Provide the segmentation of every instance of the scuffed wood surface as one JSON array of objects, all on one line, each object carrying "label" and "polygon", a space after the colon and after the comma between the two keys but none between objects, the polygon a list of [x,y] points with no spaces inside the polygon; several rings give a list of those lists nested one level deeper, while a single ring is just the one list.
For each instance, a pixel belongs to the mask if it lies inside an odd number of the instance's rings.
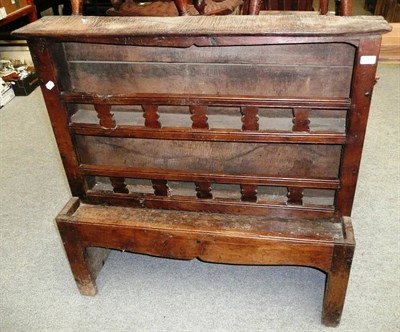
[{"label": "scuffed wood surface", "polygon": [[170,17],[166,18],[160,17],[123,17],[119,18],[109,17],[88,17],[76,16],[46,17],[29,25],[15,31],[14,36],[26,38],[37,37],[51,37],[72,40],[81,37],[87,40],[91,38],[96,39],[106,35],[109,39],[114,36],[119,38],[158,36],[182,36],[189,35],[193,37],[206,35],[235,36],[245,35],[286,36],[328,36],[351,35],[388,32],[392,29],[382,17],[366,16],[338,17],[334,16],[296,15],[279,15],[263,16],[206,16]]},{"label": "scuffed wood surface", "polygon": [[260,176],[272,176],[321,177],[337,177],[342,147],[335,145],[280,144],[220,142],[156,140],[102,137],[86,136],[76,136],[76,145],[81,162],[85,164],[104,165],[120,167],[136,167],[172,170],[190,170],[239,175],[244,174],[252,174]]},{"label": "scuffed wood surface", "polygon": [[86,44],[84,48],[81,43],[64,43],[63,45],[68,61],[74,63],[94,61],[121,62],[142,62],[175,63],[195,63],[204,64],[208,63],[231,64],[250,64],[254,65],[263,64],[270,64],[287,66],[296,65],[310,66],[314,65],[323,66],[346,66],[353,67],[354,61],[355,47],[346,43],[335,43],[272,45],[257,45],[235,46],[213,47],[200,47],[192,46],[187,48],[165,47],[132,46],[124,45]]},{"label": "scuffed wood surface", "polygon": [[253,237],[259,238],[268,237],[291,237],[295,239],[313,239],[331,242],[343,239],[343,231],[341,218],[333,219],[315,219],[311,220],[303,219],[291,220],[275,218],[269,218],[265,216],[253,216],[249,218],[243,218],[243,216],[231,214],[205,213],[131,208],[125,207],[94,205],[81,203],[78,209],[69,215],[60,214],[57,219],[75,223],[92,223],[117,227],[127,226],[132,227],[177,231],[211,233],[217,233],[222,236]]}]

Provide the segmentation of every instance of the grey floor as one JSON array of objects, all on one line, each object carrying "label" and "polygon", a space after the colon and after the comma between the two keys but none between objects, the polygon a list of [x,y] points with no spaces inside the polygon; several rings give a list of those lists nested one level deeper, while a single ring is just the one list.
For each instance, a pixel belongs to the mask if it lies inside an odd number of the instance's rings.
[{"label": "grey floor", "polygon": [[[325,278],[324,274],[314,269],[291,267],[250,267],[209,264],[196,261],[175,261],[113,251],[98,279],[99,294],[95,297],[83,297],[77,292],[53,219],[70,197],[41,93],[38,89],[28,97],[18,97],[0,111],[0,214],[0,332],[27,331],[288,331],[319,331],[332,330],[319,324]],[[400,331],[399,253],[400,117],[400,66],[382,65],[379,69],[380,80],[375,90],[353,215],[357,245],[342,322],[336,331]]]}]

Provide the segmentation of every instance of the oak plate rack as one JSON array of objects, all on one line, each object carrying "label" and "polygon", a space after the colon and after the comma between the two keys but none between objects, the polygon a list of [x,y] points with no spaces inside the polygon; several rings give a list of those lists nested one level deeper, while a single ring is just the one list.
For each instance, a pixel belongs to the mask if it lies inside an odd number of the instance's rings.
[{"label": "oak plate rack", "polygon": [[348,17],[293,15],[256,16],[180,17],[120,17],[45,17],[13,33],[27,39],[42,85],[42,90],[73,197],[56,219],[75,280],[82,295],[96,294],[95,278],[104,263],[109,248],[178,259],[199,259],[210,262],[265,265],[298,265],[321,269],[327,276],[321,322],[327,325],[338,325],[341,316],[355,244],[350,220],[382,34],[390,30],[386,21],[378,17]]}]

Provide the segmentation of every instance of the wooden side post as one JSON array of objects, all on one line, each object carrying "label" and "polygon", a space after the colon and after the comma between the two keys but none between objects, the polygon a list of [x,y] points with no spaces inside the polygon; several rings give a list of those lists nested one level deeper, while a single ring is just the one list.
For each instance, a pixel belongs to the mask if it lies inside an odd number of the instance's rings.
[{"label": "wooden side post", "polygon": [[355,248],[355,243],[350,218],[344,218],[344,223],[345,235],[348,237],[341,243],[334,244],[331,270],[327,273],[327,277],[322,314],[322,323],[327,326],[337,326],[340,322],[344,304],[353,256]]},{"label": "wooden side post", "polygon": [[79,208],[80,202],[78,199],[72,198],[60,213],[56,220],[59,231],[61,237],[74,279],[80,292],[82,295],[93,296],[97,294],[96,278],[108,257],[110,250],[105,248],[91,247],[83,243],[80,237],[80,233],[79,226],[72,223],[68,222],[68,218]]}]

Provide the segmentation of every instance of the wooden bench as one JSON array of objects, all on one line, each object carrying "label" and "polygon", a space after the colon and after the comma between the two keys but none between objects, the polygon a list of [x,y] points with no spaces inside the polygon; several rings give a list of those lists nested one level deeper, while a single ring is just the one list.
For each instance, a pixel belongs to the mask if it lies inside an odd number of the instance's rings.
[{"label": "wooden bench", "polygon": [[46,17],[14,33],[27,39],[42,85],[43,93],[73,197],[56,219],[74,277],[81,293],[88,296],[96,293],[95,277],[107,257],[108,248],[180,259],[198,258],[205,261],[232,264],[299,265],[320,269],[328,275],[321,321],[327,325],[338,325],[341,316],[355,244],[350,219],[379,52],[381,34],[389,30],[387,23],[378,17],[348,17],[293,15],[255,16],[147,18],[121,18],[97,17]]}]

